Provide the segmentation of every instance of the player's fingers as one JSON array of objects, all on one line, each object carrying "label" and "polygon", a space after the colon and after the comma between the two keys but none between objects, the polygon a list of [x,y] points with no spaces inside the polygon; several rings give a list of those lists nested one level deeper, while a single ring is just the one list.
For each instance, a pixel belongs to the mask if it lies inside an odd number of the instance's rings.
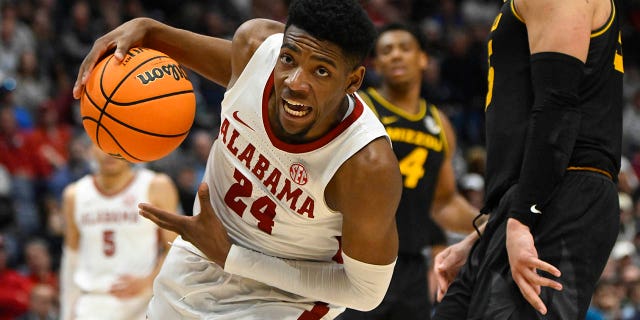
[{"label": "player's fingers", "polygon": [[529,302],[529,304],[542,314],[546,314],[547,310],[546,306],[544,304],[540,298],[534,287],[536,287],[530,283],[523,277],[519,275],[514,275],[514,280],[518,286],[519,289],[524,298]]},{"label": "player's fingers", "polygon": [[[543,276],[539,274],[533,270],[527,270],[524,275],[528,282],[539,287],[543,286],[552,288],[558,291],[562,291],[562,284],[556,281]],[[540,290],[538,289],[538,295]]]},{"label": "player's fingers", "polygon": [[160,227],[164,229],[170,230],[182,235],[183,234],[184,226],[188,223],[189,217],[184,216],[170,213],[163,210],[157,208],[149,204],[143,203],[138,205],[139,209],[139,213],[144,217],[150,220]]},{"label": "player's fingers", "polygon": [[560,277],[561,275],[561,271],[551,264],[536,258],[529,263],[530,266],[535,268],[546,272],[556,277]]},{"label": "player's fingers", "polygon": [[437,292],[437,297],[436,295],[437,302],[441,302],[446,292],[446,290],[441,289],[443,288],[438,287]]},{"label": "player's fingers", "polygon": [[91,71],[97,63],[99,58],[105,54],[109,49],[113,47],[113,43],[103,37],[103,38],[96,40],[91,50],[87,55],[81,64],[79,68],[76,80],[74,84],[73,91],[73,98],[79,99],[86,84],[89,75]]}]

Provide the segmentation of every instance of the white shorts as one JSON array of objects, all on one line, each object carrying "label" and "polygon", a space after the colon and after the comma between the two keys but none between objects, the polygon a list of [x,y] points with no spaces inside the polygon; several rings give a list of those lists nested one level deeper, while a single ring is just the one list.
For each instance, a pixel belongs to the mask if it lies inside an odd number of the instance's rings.
[{"label": "white shorts", "polygon": [[256,281],[227,273],[218,265],[208,260],[191,244],[178,237],[174,242],[154,283],[153,289],[154,293],[147,312],[148,319],[155,320],[192,319],[219,320],[256,319],[291,320],[296,319],[313,320],[318,319],[331,320],[344,311],[344,307],[328,306],[294,294],[283,291]]},{"label": "white shorts", "polygon": [[77,300],[74,306],[74,315],[73,319],[78,320],[144,320],[150,297],[149,294],[141,297],[137,297],[126,299],[120,299],[112,295],[104,293],[87,293],[80,296]]}]

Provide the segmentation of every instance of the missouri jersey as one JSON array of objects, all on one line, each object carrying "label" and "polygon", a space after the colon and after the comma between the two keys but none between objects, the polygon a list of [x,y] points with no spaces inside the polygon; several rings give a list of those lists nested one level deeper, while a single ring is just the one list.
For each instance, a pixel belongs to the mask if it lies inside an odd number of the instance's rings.
[{"label": "missouri jersey", "polygon": [[418,114],[409,114],[382,97],[373,87],[359,93],[362,97],[374,111],[384,126],[392,142],[394,152],[398,159],[401,173],[403,177],[403,190],[401,200],[396,215],[396,219],[399,232],[399,254],[412,255],[419,255],[426,245],[444,244],[446,240],[443,231],[430,217],[430,211],[440,169],[448,151],[444,130],[441,125],[438,111],[434,105],[428,105],[423,98],[420,102],[420,109]]},{"label": "missouri jersey", "polygon": [[79,233],[78,265],[74,277],[74,281],[82,291],[89,293],[107,293],[118,277],[126,274],[136,276],[145,276],[151,273],[155,266],[158,252],[158,228],[154,223],[138,214],[138,202],[148,202],[148,195],[149,185],[155,173],[143,169],[136,172],[135,177],[125,189],[115,194],[107,194],[103,192],[96,186],[93,176],[85,176],[76,183],[75,212],[75,220]]},{"label": "missouri jersey", "polygon": [[[496,207],[499,200],[509,187],[517,183],[522,163],[530,114],[534,98],[531,85],[530,58],[527,30],[522,18],[518,14],[514,0],[507,0],[503,5],[491,28],[488,44],[489,67],[488,80],[489,85],[486,102],[487,156],[486,205],[482,212],[489,212]],[[623,70],[618,8],[612,0],[612,10],[607,22],[600,28],[592,32],[585,68],[585,73],[579,87],[581,119],[579,131],[569,163],[569,168],[584,168],[607,173],[615,179],[619,170],[621,153],[620,146],[621,134],[622,84]]]}]

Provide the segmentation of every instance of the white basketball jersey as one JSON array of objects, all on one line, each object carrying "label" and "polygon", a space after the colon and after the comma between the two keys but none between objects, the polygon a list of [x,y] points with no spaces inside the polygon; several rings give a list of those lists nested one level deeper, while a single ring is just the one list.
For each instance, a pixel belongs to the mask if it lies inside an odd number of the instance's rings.
[{"label": "white basketball jersey", "polygon": [[158,252],[158,227],[149,220],[139,215],[137,205],[141,202],[148,202],[148,192],[150,183],[154,176],[154,172],[144,169],[136,171],[134,178],[126,188],[120,192],[111,195],[101,192],[95,183],[93,176],[85,176],[76,183],[75,214],[75,222],[80,233],[78,255],[78,263],[74,280],[81,290],[94,293],[107,292],[118,277],[125,274],[136,276],[145,276],[152,272],[156,264]]},{"label": "white basketball jersey", "polygon": [[268,100],[273,88],[273,70],[279,55],[283,34],[277,34],[269,37],[258,49],[233,87],[226,92],[222,105],[220,132],[213,146],[204,178],[212,190],[211,199],[215,210],[235,244],[274,256],[285,258],[322,261],[341,260],[339,253],[342,222],[342,213],[331,210],[325,202],[324,193],[326,186],[340,166],[355,153],[376,138],[387,135],[384,128],[370,110],[355,94],[351,98],[351,108],[341,123],[318,140],[304,144],[289,144],[276,137],[268,121]]},{"label": "white basketball jersey", "polygon": [[[341,262],[340,245],[342,214],[328,208],[324,196],[325,188],[341,165],[354,154],[376,138],[387,135],[384,128],[370,110],[356,95],[351,97],[351,108],[341,123],[317,141],[293,145],[280,140],[274,135],[268,120],[268,100],[273,88],[273,71],[282,44],[283,34],[268,37],[255,53],[234,85],[226,93],[222,103],[221,128],[212,148],[203,180],[209,185],[213,208],[235,244],[277,257],[304,260]],[[245,319],[303,319],[304,315],[324,307],[311,297],[302,297],[256,281],[226,273],[192,245],[177,237],[154,284],[154,295],[147,314],[149,319]],[[345,307],[330,305],[320,316],[313,318],[332,319],[343,311]],[[198,214],[200,210],[199,201],[196,197],[193,213]]]}]

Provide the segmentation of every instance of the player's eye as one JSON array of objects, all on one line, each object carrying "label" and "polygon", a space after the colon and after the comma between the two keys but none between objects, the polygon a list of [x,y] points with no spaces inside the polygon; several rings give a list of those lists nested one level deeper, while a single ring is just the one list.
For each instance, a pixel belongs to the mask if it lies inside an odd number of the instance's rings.
[{"label": "player's eye", "polygon": [[316,69],[316,74],[321,77],[328,77],[330,75],[329,71],[325,68],[321,68],[323,67]]},{"label": "player's eye", "polygon": [[284,64],[292,64],[293,62],[293,58],[288,55],[284,54],[282,54],[279,59],[280,59],[280,62]]}]

